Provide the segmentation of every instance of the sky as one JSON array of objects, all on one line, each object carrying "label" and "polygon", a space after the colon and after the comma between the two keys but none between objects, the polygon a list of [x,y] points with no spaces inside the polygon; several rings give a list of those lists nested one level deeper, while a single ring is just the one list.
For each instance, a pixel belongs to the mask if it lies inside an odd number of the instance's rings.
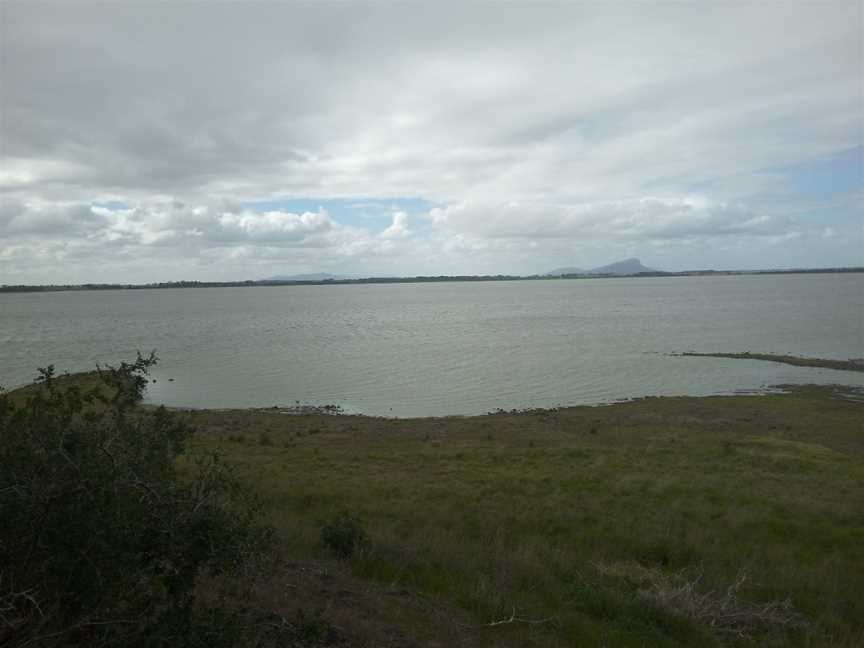
[{"label": "sky", "polygon": [[864,266],[864,62],[861,2],[492,3],[452,2],[360,3],[45,3],[0,1],[0,284],[240,280],[313,272],[358,276],[438,274],[533,274],[564,266],[590,268],[632,256],[663,270]]}]

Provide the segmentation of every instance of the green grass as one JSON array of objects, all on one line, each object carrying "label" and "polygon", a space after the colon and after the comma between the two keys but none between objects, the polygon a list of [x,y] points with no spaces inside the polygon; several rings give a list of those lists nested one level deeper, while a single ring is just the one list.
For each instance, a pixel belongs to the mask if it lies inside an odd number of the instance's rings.
[{"label": "green grass", "polygon": [[[265,411],[206,411],[187,414],[202,431],[193,445],[196,452],[222,451],[261,490],[281,534],[284,556],[331,565],[371,588],[404,589],[439,611],[437,625],[446,631],[440,610],[450,610],[466,645],[597,645],[620,646],[743,645],[864,646],[864,405],[839,398],[837,389],[812,387],[780,395],[701,398],[654,398],[616,405],[477,417],[403,420],[324,416],[291,416]],[[318,539],[322,523],[344,509],[361,517],[371,543],[342,567],[327,557]],[[392,620],[406,637],[422,633],[417,618]]]}]

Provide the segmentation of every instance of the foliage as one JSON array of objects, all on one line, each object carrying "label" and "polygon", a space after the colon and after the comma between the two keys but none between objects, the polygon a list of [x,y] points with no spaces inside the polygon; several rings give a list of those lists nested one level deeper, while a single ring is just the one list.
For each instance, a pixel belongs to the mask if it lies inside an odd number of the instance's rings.
[{"label": "foliage", "polygon": [[338,558],[346,559],[351,557],[356,551],[367,544],[367,534],[360,521],[357,517],[346,511],[341,511],[322,526],[320,537],[323,545]]},{"label": "foliage", "polygon": [[134,362],[97,370],[99,379],[93,386],[55,375],[52,367],[41,369],[37,385],[22,400],[0,393],[0,644],[11,646],[124,645],[153,646],[234,645],[237,615],[215,605],[203,606],[195,589],[201,575],[224,579],[247,570],[266,548],[271,532],[256,521],[260,510],[252,496],[242,488],[229,467],[215,454],[200,458],[187,474],[179,474],[176,462],[193,430],[165,408],[150,410],[135,407],[144,393],[147,371],[156,361],[155,355],[139,357]]}]

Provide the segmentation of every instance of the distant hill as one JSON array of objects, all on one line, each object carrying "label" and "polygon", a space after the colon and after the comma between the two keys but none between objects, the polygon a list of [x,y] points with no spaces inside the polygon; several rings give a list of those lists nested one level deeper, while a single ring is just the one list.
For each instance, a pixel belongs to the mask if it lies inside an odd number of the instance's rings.
[{"label": "distant hill", "polygon": [[560,268],[544,273],[549,276],[554,276],[574,274],[593,275],[605,274],[616,275],[626,275],[637,274],[643,272],[657,272],[657,270],[644,266],[638,258],[630,258],[617,262],[588,270],[572,267]]},{"label": "distant hill", "polygon": [[589,270],[587,274],[637,274],[643,272],[657,272],[657,270],[644,266],[638,258],[631,258]]},{"label": "distant hill", "polygon": [[314,281],[337,280],[342,280],[349,279],[349,277],[341,275],[337,275],[328,273],[304,273],[306,274],[288,275],[277,275],[261,280],[264,281]]}]

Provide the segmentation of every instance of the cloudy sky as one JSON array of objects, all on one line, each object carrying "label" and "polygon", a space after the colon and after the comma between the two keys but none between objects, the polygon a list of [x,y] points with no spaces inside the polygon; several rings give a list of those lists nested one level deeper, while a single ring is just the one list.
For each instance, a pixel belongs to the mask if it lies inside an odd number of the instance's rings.
[{"label": "cloudy sky", "polygon": [[861,2],[751,2],[605,3],[270,3],[0,3],[0,283],[141,282],[184,279],[225,280],[319,271],[356,275],[535,273],[561,266],[592,267],[630,256],[667,270],[864,265],[864,64]]}]

